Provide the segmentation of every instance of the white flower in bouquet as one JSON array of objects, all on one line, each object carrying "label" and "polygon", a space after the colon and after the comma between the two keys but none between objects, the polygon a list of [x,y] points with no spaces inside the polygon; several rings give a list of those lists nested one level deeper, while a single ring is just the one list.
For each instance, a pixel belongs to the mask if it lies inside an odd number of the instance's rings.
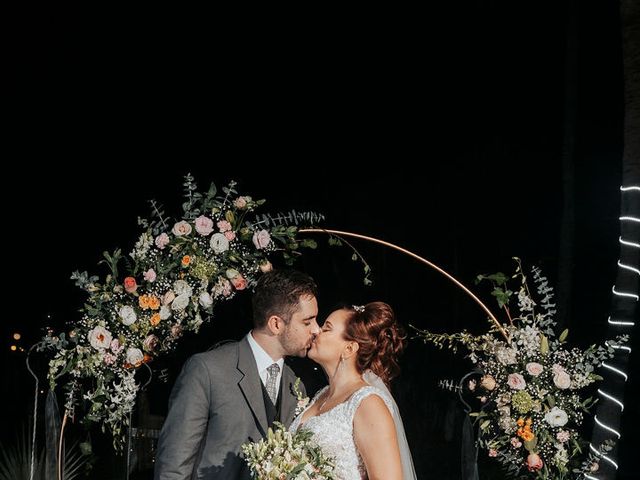
[{"label": "white flower in bouquet", "polygon": [[129,326],[136,322],[137,316],[135,310],[130,305],[125,305],[120,308],[119,312],[119,316],[121,320],[124,325]]},{"label": "white flower in bouquet", "polygon": [[568,417],[567,413],[563,410],[557,407],[553,407],[544,417],[545,421],[549,424],[554,427],[560,427],[565,425],[568,421]]},{"label": "white flower in bouquet", "polygon": [[112,340],[112,335],[105,327],[101,326],[97,326],[89,332],[88,336],[90,344],[97,350],[103,350],[109,348]]},{"label": "white flower in bouquet", "polygon": [[253,477],[260,480],[338,480],[334,475],[334,462],[332,458],[326,455],[318,445],[313,442],[312,433],[303,429],[299,430],[295,433],[291,433],[280,424],[275,422],[275,430],[269,428],[266,437],[257,442],[245,443],[242,447],[243,454]]}]

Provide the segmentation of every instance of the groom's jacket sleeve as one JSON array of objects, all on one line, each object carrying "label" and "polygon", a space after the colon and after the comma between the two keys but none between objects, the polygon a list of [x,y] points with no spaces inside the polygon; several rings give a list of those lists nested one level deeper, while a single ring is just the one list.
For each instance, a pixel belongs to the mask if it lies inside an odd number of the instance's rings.
[{"label": "groom's jacket sleeve", "polygon": [[194,355],[186,363],[173,388],[169,401],[169,410],[159,438],[155,466],[154,480],[186,480],[191,479],[200,448],[201,443],[205,438],[209,413],[210,378],[208,370],[199,355]]}]

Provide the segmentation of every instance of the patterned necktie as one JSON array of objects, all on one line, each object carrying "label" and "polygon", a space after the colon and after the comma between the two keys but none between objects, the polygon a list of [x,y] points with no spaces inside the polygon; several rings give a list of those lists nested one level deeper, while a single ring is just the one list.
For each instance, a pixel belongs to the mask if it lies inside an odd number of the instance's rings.
[{"label": "patterned necktie", "polygon": [[274,405],[276,405],[277,400],[278,390],[277,379],[280,368],[278,364],[274,363],[267,368],[268,375],[267,376],[266,389],[268,394]]}]

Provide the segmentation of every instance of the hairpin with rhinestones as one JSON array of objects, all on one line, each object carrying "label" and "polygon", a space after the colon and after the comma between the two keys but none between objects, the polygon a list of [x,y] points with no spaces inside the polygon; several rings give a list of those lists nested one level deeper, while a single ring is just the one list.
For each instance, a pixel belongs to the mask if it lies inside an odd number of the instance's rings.
[{"label": "hairpin with rhinestones", "polygon": [[353,308],[356,312],[361,313],[365,311],[365,306],[363,305],[352,305]]}]

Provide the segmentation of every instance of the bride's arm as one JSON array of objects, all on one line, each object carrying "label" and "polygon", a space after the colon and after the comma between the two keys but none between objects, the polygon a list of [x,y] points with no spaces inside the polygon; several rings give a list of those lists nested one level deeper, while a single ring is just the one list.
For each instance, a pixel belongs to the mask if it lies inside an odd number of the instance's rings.
[{"label": "bride's arm", "polygon": [[356,411],[354,418],[354,436],[357,448],[365,464],[369,480],[402,480],[402,469],[395,425],[389,409],[381,398],[376,395],[370,395],[364,399]]}]

